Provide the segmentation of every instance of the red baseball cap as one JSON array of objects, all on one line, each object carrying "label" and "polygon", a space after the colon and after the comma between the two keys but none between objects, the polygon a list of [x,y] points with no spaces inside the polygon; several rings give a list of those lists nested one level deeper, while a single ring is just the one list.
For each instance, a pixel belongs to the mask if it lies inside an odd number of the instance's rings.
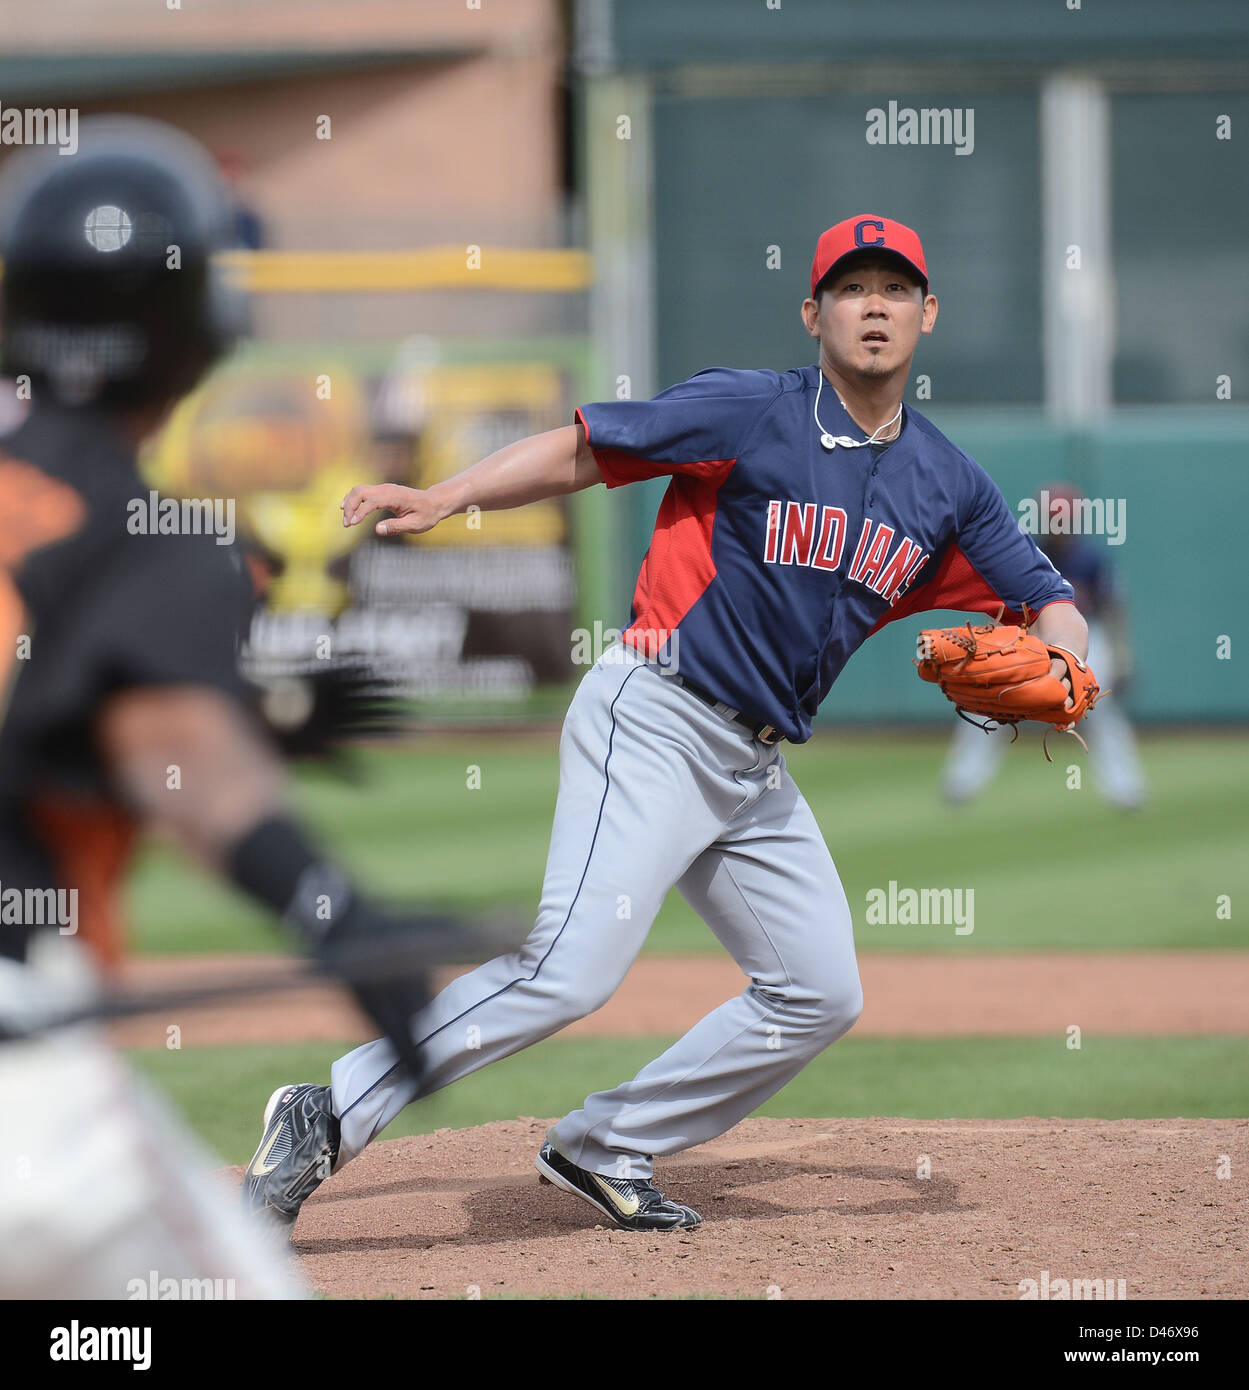
[{"label": "red baseball cap", "polygon": [[811,293],[813,297],[819,284],[844,257],[856,253],[870,251],[890,254],[900,258],[921,280],[927,293],[928,278],[922,245],[916,232],[901,223],[870,214],[861,214],[845,220],[826,230],[818,240],[811,272]]},{"label": "red baseball cap", "polygon": [[1057,481],[1046,484],[1040,491],[1036,499],[1039,507],[1048,504],[1048,514],[1051,519],[1064,501],[1069,507],[1080,501],[1083,495],[1073,482]]}]

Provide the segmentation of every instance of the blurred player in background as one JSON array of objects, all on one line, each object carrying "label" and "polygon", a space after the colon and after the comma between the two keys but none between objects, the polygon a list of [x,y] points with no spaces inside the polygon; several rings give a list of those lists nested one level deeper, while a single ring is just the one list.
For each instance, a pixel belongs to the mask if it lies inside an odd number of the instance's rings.
[{"label": "blurred player in background", "polygon": [[[1106,801],[1122,810],[1139,810],[1146,801],[1146,788],[1133,733],[1120,701],[1132,673],[1126,613],[1102,543],[1069,532],[1068,519],[1082,495],[1072,483],[1058,482],[1043,488],[1037,504],[1050,507],[1048,533],[1037,538],[1040,548],[1074,589],[1076,604],[1090,626],[1088,664],[1097,671],[1104,690],[1090,719],[1087,737],[1090,760],[1097,787]],[[964,804],[981,794],[997,772],[1005,749],[1012,741],[1013,730],[1005,726],[987,732],[959,718],[955,726],[943,774],[942,792],[947,803]]]},{"label": "blurred player in background", "polygon": [[[0,368],[31,408],[0,442],[0,886],[0,1106],[6,1133],[0,1195],[0,1297],[126,1297],[133,1280],[221,1278],[237,1297],[286,1297],[298,1290],[254,1228],[206,1182],[207,1160],[92,1027],[39,1031],[40,1018],[88,997],[97,963],[120,953],[119,889],[137,830],[154,826],[281,917],[316,957],[342,968],[346,954],[414,937],[414,922],[380,913],[315,848],[288,811],[281,757],[238,670],[237,651],[251,618],[252,586],[233,539],[232,498],[158,508],[136,465],[137,449],[242,331],[246,305],[221,277],[212,255],[230,241],[230,206],[206,152],[182,134],[150,121],[86,120],[72,160],[46,150],[18,155],[0,180]],[[328,1118],[275,1095],[270,1107],[281,1133],[264,1158],[270,1214],[278,1227],[337,1140]],[[419,1072],[405,1019],[428,995],[423,969],[392,969],[388,985],[353,984],[359,1000]]]},{"label": "blurred player in background", "polygon": [[267,234],[263,220],[243,191],[242,184],[248,171],[246,159],[240,150],[224,147],[216,152],[217,167],[228,186],[231,205],[230,214],[232,226],[231,243],[236,248],[250,250],[264,249],[267,244]]}]

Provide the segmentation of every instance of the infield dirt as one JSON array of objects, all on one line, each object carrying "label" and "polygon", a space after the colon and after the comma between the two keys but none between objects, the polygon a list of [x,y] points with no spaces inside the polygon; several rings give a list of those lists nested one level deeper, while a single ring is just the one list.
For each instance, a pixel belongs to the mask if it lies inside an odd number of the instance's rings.
[{"label": "infield dirt", "polygon": [[[713,1142],[659,1162],[660,1184],[703,1214],[700,1230],[649,1237],[601,1227],[592,1207],[539,1181],[531,1163],[550,1120],[521,1119],[376,1143],[314,1194],[299,1219],[294,1258],[310,1289],[331,1297],[459,1298],[551,1295],[644,1298],[707,1295],[756,1298],[1020,1298],[1029,1280],[1060,1294],[1074,1279],[1128,1298],[1248,1297],[1246,1158],[1249,1120],[1061,1120],[749,1119]],[[1103,1033],[1243,1033],[1248,1030],[1249,957],[1242,953],[1193,952],[1122,955],[866,956],[860,960],[868,1003],[855,1035],[1060,1033],[1073,1017]],[[728,959],[640,959],[611,1003],[568,1033],[626,1036],[680,1031],[743,985]],[[337,990],[302,989],[182,1013],[186,1045],[369,1036]],[[281,958],[151,959],[130,966],[129,981],[152,988],[236,971],[243,979],[290,968]],[[162,1039],[161,1018],[134,1020],[116,1029],[117,1041],[140,1046]]]},{"label": "infield dirt", "polygon": [[[853,1036],[943,1036],[1062,1035],[1073,1021],[1092,1034],[1249,1034],[1249,952],[1193,951],[1090,954],[1038,953],[963,956],[865,953],[858,958],[866,1004]],[[566,1029],[563,1036],[638,1036],[680,1033],[745,985],[743,974],[727,956],[669,957],[645,956],[636,961],[619,990],[601,1010]],[[375,1035],[339,988],[316,986],[179,1011],[183,1045],[313,1041],[362,1041]],[[202,984],[225,977],[248,981],[291,970],[288,958],[260,956],[180,956],[143,958],[126,964],[125,983],[150,989]],[[118,1046],[164,1046],[168,1009],[115,1026],[113,1037]]]}]

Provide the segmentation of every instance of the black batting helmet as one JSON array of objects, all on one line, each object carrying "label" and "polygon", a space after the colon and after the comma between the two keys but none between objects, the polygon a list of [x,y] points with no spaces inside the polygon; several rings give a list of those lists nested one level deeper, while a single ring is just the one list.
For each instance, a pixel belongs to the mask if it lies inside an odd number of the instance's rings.
[{"label": "black batting helmet", "polygon": [[245,300],[210,258],[228,244],[230,217],[225,189],[206,151],[188,136],[158,121],[102,116],[81,122],[77,150],[71,154],[49,147],[15,156],[0,175],[0,374],[27,377],[65,403],[125,407],[170,399],[187,393],[246,326]]}]

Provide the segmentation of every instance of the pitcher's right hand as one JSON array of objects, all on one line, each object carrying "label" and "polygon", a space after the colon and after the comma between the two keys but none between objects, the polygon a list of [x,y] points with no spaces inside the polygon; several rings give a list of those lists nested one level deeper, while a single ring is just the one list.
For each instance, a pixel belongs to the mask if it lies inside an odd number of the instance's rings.
[{"label": "pitcher's right hand", "polygon": [[430,530],[446,516],[431,492],[394,484],[354,486],[340,504],[344,527],[353,526],[375,511],[386,510],[394,513],[393,517],[378,522],[374,528],[377,535],[419,534]]}]

